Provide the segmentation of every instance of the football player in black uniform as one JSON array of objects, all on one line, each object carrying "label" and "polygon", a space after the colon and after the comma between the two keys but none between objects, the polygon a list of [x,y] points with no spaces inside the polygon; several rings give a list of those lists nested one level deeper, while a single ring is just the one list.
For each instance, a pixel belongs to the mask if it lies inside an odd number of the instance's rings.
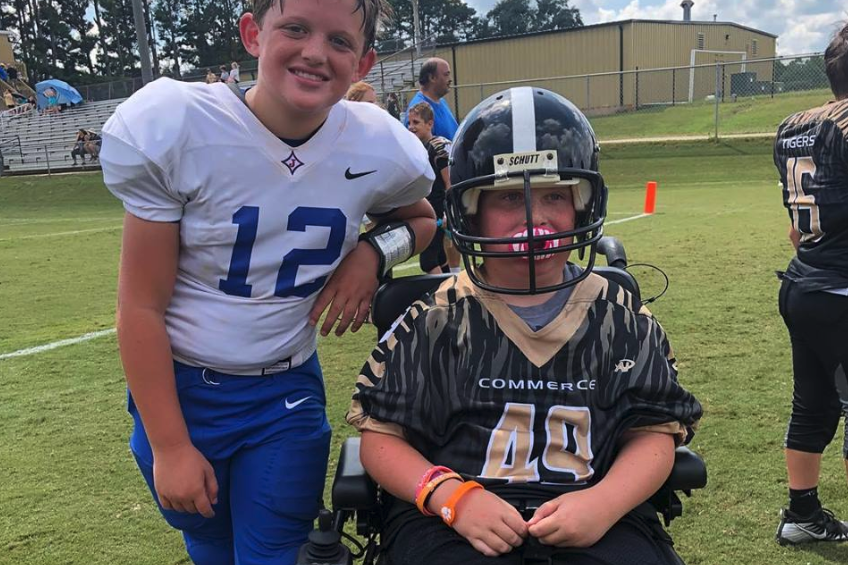
[{"label": "football player in black uniform", "polygon": [[[792,412],[785,441],[785,452],[789,484],[789,508],[782,511],[776,538],[781,544],[817,541],[848,541],[848,523],[837,520],[831,512],[822,508],[817,492],[822,452],[834,437],[842,412],[848,413],[848,294],[848,24],[838,33],[825,52],[826,71],[836,100],[819,107],[790,116],[778,128],[773,157],[781,179],[784,205],[788,210],[791,223],[789,237],[797,252],[782,277],[779,308],[789,331],[793,357],[794,389]],[[848,438],[847,434],[843,444],[843,453],[848,470]]]},{"label": "football player in black uniform", "polygon": [[[470,112],[454,139],[447,205],[448,222],[467,269],[444,283],[434,294],[414,304],[390,336],[377,346],[362,371],[347,419],[362,432],[361,457],[366,470],[394,497],[387,512],[383,539],[390,564],[520,564],[540,557],[544,563],[593,564],[655,564],[680,563],[647,500],[663,483],[673,465],[674,447],[689,440],[702,411],[698,401],[678,384],[674,355],[662,328],[637,299],[620,286],[591,272],[605,216],[607,189],[598,171],[598,146],[589,122],[570,101],[542,88],[512,88],[486,99]],[[587,269],[566,262],[573,250],[589,251]]]}]

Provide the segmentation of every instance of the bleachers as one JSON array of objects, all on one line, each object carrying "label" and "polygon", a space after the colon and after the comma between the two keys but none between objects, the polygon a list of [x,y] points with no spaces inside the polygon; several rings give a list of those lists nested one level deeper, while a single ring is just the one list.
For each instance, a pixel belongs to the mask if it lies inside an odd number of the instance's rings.
[{"label": "bleachers", "polygon": [[[70,152],[73,148],[77,131],[81,128],[98,132],[123,99],[86,103],[66,110],[58,114],[45,115],[34,112],[18,116],[4,117],[0,123],[0,149],[3,153],[6,174],[45,172],[57,172],[83,169],[82,165],[74,167]],[[85,168],[98,168],[98,163],[90,164],[88,155]]]},{"label": "bleachers", "polygon": [[408,88],[414,88],[417,84],[418,74],[421,66],[426,58],[422,57],[412,61],[407,57],[377,62],[364,80],[374,87],[379,97],[386,93]]}]

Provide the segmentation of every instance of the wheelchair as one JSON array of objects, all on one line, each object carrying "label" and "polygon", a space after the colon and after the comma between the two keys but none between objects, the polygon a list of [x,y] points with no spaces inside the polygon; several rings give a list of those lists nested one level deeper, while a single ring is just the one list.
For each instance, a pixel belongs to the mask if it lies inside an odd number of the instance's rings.
[{"label": "wheelchair", "polygon": [[[342,446],[331,493],[332,511],[324,509],[320,511],[317,529],[310,533],[309,540],[301,549],[298,565],[351,565],[354,559],[362,559],[362,565],[380,564],[380,538],[385,497],[389,496],[366,474],[359,457],[360,437],[352,437],[345,440]],[[371,319],[377,330],[379,339],[392,329],[398,319],[415,300],[432,291],[452,275],[421,275],[386,280],[376,292],[372,302]],[[707,486],[707,471],[704,461],[687,447],[677,447],[672,471],[664,484],[648,501],[662,518],[666,527],[677,517],[682,515],[682,502],[678,492],[690,497],[692,491]],[[641,300],[640,288],[632,274],[626,270],[627,260],[623,245],[615,238],[604,236],[597,246],[597,251],[606,257],[607,266],[595,266],[592,271],[621,285]],[[345,524],[353,518],[356,534],[365,538],[364,545],[344,532]],[[358,552],[351,554],[347,546],[340,542],[343,536],[357,546]]]}]

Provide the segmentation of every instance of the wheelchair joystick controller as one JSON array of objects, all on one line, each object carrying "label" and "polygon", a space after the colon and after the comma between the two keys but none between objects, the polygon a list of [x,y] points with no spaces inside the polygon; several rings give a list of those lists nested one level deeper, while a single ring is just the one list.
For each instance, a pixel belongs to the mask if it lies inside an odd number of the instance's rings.
[{"label": "wheelchair joystick controller", "polygon": [[308,542],[301,547],[298,556],[297,565],[352,565],[350,550],[341,542],[341,534],[332,528],[333,513],[326,509],[320,509],[318,519],[318,529],[311,531],[308,537]]}]

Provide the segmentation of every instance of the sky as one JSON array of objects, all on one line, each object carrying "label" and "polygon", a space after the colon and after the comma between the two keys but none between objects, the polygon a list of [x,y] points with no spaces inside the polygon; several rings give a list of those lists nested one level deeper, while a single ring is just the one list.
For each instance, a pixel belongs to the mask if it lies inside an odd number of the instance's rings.
[{"label": "sky", "polygon": [[[740,24],[773,34],[778,36],[777,51],[779,55],[799,54],[823,51],[840,23],[848,22],[848,6],[841,0],[694,0],[692,11],[692,20],[712,21],[715,13],[718,20]],[[648,19],[681,20],[683,12],[679,0],[571,0],[570,5],[579,9],[585,25],[630,19]],[[483,15],[493,7],[497,0],[464,0]]]}]

